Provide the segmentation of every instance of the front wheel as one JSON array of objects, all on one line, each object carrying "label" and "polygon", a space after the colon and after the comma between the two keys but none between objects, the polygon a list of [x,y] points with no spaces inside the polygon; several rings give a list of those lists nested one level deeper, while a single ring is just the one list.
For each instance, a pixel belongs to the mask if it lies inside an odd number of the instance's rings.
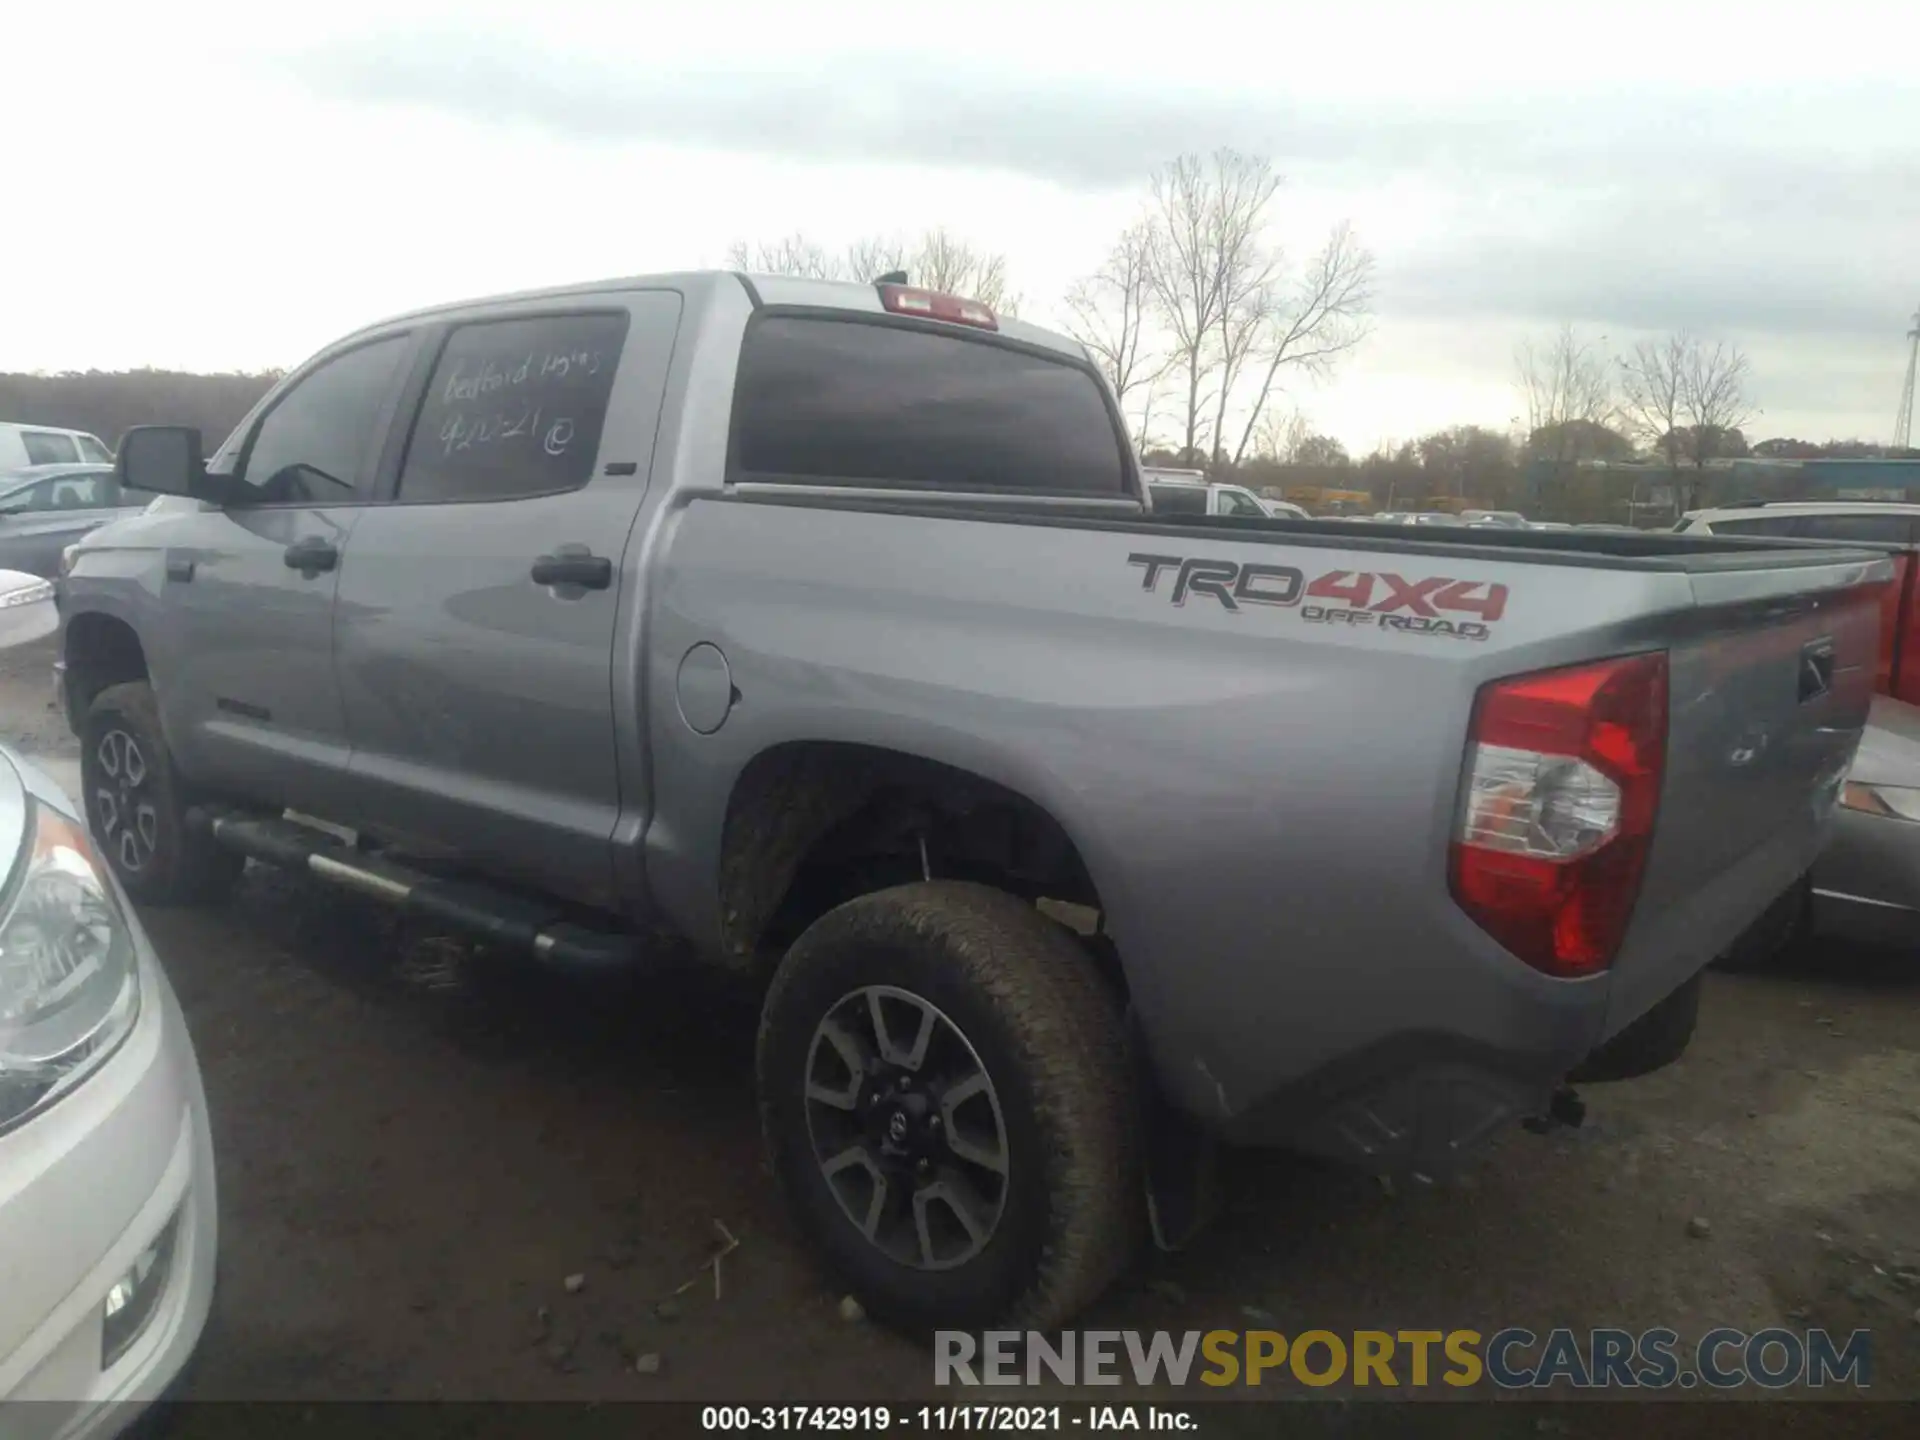
[{"label": "front wheel", "polygon": [[765,1002],[756,1055],[762,1118],[773,1165],[803,1228],[870,1313],[910,1330],[1056,1327],[1093,1300],[1129,1262],[1145,1224],[1134,1099],[1122,1020],[1090,957],[1050,920],[1012,896],[978,885],[931,881],[876,892],[840,905],[806,931],[783,960]]},{"label": "front wheel", "polygon": [[129,682],[104,689],[91,703],[82,726],[81,799],[94,840],[126,892],[137,901],[161,904],[208,901],[220,898],[244,869],[244,858],[217,846],[210,837],[190,831],[185,824],[186,791],[167,751],[154,692],[146,682]]}]

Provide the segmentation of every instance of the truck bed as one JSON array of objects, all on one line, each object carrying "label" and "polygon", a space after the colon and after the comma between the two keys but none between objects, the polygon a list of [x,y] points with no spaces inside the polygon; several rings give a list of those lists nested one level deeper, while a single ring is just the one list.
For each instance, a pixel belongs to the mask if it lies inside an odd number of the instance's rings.
[{"label": "truck bed", "polygon": [[[1707,964],[1810,861],[1868,708],[1883,557],[1841,546],[1793,550],[1721,537],[1475,531],[1471,541],[1348,522],[1156,518],[1131,507],[951,501],[763,485],[687,499],[654,594],[656,687],[671,694],[678,656],[703,639],[726,650],[741,701],[725,731],[696,745],[655,723],[660,812],[696,815],[723,775],[772,746],[826,737],[921,755],[1003,784],[1053,813],[1084,856],[1158,1062],[1179,1102],[1231,1135],[1353,1153],[1351,1119],[1327,1119],[1326,1086],[1366,1094],[1375,1067],[1415,1093],[1435,1077],[1405,1057],[1433,1037],[1503,1055],[1472,1070],[1557,1077]],[[1635,918],[1610,972],[1573,982],[1530,971],[1451,901],[1446,868],[1475,693],[1493,679],[1652,649],[1669,653],[1671,722],[1659,819]],[[681,896],[681,854],[701,852],[717,812],[648,857],[662,892]],[[1829,638],[1836,652],[1831,694],[1803,704],[1794,690],[1803,647]],[[717,917],[683,914],[696,933]]]}]

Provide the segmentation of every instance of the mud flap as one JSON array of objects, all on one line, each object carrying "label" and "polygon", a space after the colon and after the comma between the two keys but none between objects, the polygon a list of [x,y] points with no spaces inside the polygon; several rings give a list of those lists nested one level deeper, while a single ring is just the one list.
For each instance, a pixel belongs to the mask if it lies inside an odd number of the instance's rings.
[{"label": "mud flap", "polygon": [[1165,1253],[1183,1249],[1217,1214],[1221,1205],[1218,1178],[1218,1143],[1214,1136],[1167,1102],[1149,1065],[1137,1062],[1138,1091],[1144,1124],[1148,1213],[1154,1245]]},{"label": "mud flap", "polygon": [[1630,1079],[1657,1071],[1679,1059],[1689,1045],[1696,1028],[1703,977],[1699,973],[1590,1054],[1568,1078],[1575,1083],[1593,1083]]}]

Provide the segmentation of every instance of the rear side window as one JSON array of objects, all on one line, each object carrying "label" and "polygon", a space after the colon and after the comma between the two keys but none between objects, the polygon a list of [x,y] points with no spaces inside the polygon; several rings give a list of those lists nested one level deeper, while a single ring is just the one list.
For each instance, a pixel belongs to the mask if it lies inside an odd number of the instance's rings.
[{"label": "rear side window", "polygon": [[625,312],[534,317],[464,324],[450,332],[433,372],[409,443],[397,496],[404,504],[507,500],[578,489],[591,477],[628,326]]},{"label": "rear side window", "polygon": [[1207,492],[1203,487],[1171,485],[1152,485],[1149,490],[1155,513],[1181,515],[1205,515],[1207,511]]},{"label": "rear side window", "polygon": [[101,441],[91,435],[84,434],[74,437],[79,451],[84,461],[111,462],[113,457]]},{"label": "rear side window", "polygon": [[1834,541],[1858,541],[1905,544],[1911,540],[1913,531],[1912,517],[1902,514],[1860,514],[1856,515],[1816,515],[1806,517],[1798,533],[1800,537]]},{"label": "rear side window", "polygon": [[82,458],[71,436],[54,432],[28,430],[19,433],[30,465],[76,463]]},{"label": "rear side window", "polygon": [[1775,515],[1712,520],[1708,527],[1712,533],[1741,536],[1788,536],[1794,534],[1802,518],[1792,515]]},{"label": "rear side window", "polygon": [[393,389],[408,342],[405,336],[392,336],[333,356],[304,375],[270,408],[251,439],[240,478],[257,492],[257,503],[337,504],[366,497],[380,417]]},{"label": "rear side window", "polygon": [[1265,518],[1267,513],[1252,498],[1234,491],[1221,491],[1221,513],[1231,516],[1241,515]]},{"label": "rear side window", "polygon": [[1095,379],[1077,367],[994,342],[891,325],[795,316],[769,316],[751,328],[741,350],[734,402],[734,465],[740,474],[759,480],[869,484],[969,491],[1024,491],[1117,494],[1123,492],[1126,472],[1119,437]]}]

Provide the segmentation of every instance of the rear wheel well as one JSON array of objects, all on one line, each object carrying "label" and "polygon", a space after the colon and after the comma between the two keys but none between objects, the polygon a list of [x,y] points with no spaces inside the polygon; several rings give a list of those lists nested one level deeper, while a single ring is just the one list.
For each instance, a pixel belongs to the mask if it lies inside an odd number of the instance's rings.
[{"label": "rear wheel well", "polygon": [[1099,926],[1101,903],[1088,870],[1065,828],[1042,806],[999,783],[939,762],[876,747],[811,741],[777,747],[755,758],[735,785],[725,824],[720,884],[724,952],[738,969],[768,968],[815,919],[855,896],[927,877],[982,883],[1035,902],[1059,922],[1083,935],[1104,972],[1125,993],[1117,962]]},{"label": "rear wheel well", "polygon": [[76,729],[98,693],[113,685],[151,678],[141,642],[132,627],[114,616],[84,612],[68,620],[64,645],[66,694],[69,717]]}]

